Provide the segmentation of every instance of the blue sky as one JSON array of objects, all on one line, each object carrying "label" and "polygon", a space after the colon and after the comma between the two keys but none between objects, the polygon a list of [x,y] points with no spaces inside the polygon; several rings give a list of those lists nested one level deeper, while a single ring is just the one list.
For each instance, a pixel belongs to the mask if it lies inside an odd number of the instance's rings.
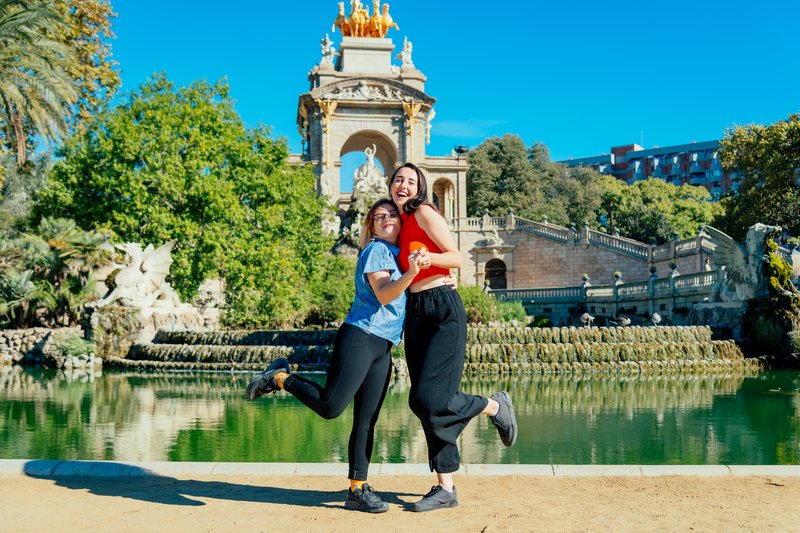
[{"label": "blue sky", "polygon": [[[553,160],[601,154],[616,145],[643,142],[648,147],[722,138],[726,128],[735,124],[772,123],[800,110],[800,2],[791,0],[753,2],[733,1],[610,2],[594,1],[550,2],[432,2],[394,0],[389,10],[401,31],[389,31],[398,53],[405,36],[413,42],[413,63],[427,75],[426,92],[437,99],[429,155],[446,155],[457,145],[475,146],[488,137],[514,132],[529,145],[539,141],[549,146]],[[239,2],[112,0],[116,13],[112,51],[121,72],[124,92],[135,88],[154,72],[165,71],[169,78],[182,85],[198,79],[214,81],[226,76],[239,113],[248,125],[267,124],[276,136],[286,137],[293,152],[301,150],[295,123],[298,96],[309,90],[307,72],[320,61],[320,39],[327,32],[337,45],[342,36],[329,32],[338,8],[336,0],[306,0],[302,2]]]}]

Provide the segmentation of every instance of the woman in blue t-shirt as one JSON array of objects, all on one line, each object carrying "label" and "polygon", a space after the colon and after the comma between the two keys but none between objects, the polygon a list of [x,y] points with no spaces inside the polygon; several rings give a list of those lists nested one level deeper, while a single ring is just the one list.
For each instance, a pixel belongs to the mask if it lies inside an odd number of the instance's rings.
[{"label": "woman in blue t-shirt", "polygon": [[355,297],[349,313],[337,333],[324,387],[290,372],[287,359],[275,360],[264,372],[255,376],[248,387],[247,394],[251,400],[282,388],[293,395],[323,418],[331,419],[339,416],[354,397],[354,418],[348,448],[350,489],[345,503],[345,507],[373,513],[385,512],[389,507],[372,490],[366,481],[374,441],[374,429],[388,386],[391,368],[391,347],[399,343],[402,335],[406,304],[405,291],[421,268],[429,266],[429,258],[424,251],[409,255],[409,270],[402,275],[396,261],[397,247],[401,226],[398,210],[390,199],[382,199],[375,203],[367,213],[361,235],[361,248],[355,274]]}]

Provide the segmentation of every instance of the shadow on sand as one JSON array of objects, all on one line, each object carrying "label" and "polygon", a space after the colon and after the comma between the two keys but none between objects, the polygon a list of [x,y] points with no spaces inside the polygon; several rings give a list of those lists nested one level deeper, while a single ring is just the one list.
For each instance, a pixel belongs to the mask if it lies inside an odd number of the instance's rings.
[{"label": "shadow on sand", "polygon": [[[81,461],[34,461],[25,463],[24,473],[32,478],[53,480],[57,486],[78,490],[87,490],[94,495],[126,498],[168,505],[202,506],[206,504],[197,498],[282,504],[311,507],[342,508],[347,494],[347,489],[332,491],[284,488],[265,485],[250,485],[226,482],[180,479],[159,475],[143,468],[122,463]],[[406,508],[410,505],[397,497],[412,494],[380,492],[381,498],[388,503]],[[87,474],[45,474],[48,469],[52,470],[53,463],[57,463],[60,471],[83,472]]]}]

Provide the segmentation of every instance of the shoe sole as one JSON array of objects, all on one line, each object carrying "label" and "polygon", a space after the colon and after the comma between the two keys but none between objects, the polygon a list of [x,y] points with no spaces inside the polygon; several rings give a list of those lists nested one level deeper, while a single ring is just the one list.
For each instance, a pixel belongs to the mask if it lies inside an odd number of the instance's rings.
[{"label": "shoe sole", "polygon": [[510,396],[505,390],[501,393],[506,400],[508,404],[509,411],[511,419],[511,428],[510,426],[511,439],[510,443],[504,444],[509,447],[514,445],[516,441],[517,437],[517,424],[514,410],[512,400]]},{"label": "shoe sole", "polygon": [[385,512],[389,510],[388,505],[384,508],[366,508],[359,505],[355,503],[351,503],[348,499],[344,505],[346,509],[352,510],[374,514],[377,514]]}]

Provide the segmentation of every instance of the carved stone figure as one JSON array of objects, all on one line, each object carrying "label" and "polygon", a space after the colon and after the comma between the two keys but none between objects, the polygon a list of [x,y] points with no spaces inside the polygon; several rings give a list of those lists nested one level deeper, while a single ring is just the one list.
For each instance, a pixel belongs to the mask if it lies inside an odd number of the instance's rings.
[{"label": "carved stone figure", "polygon": [[489,233],[488,237],[484,241],[484,245],[487,247],[494,247],[503,245],[503,241],[500,237],[498,233],[497,229],[492,229],[487,233]]},{"label": "carved stone figure", "polygon": [[361,230],[361,221],[372,204],[379,199],[386,196],[386,178],[380,168],[375,164],[374,160],[377,149],[374,144],[364,150],[367,161],[356,169],[353,181],[353,201],[350,207],[350,217],[352,221],[349,231],[356,242]]},{"label": "carved stone figure", "polygon": [[412,54],[413,46],[411,42],[405,37],[402,51],[396,55],[396,59],[401,59],[403,67],[413,67]]},{"label": "carved stone figure", "polygon": [[177,241],[173,240],[156,249],[151,243],[143,251],[138,243],[125,243],[114,247],[125,253],[125,259],[111,279],[116,287],[98,303],[98,307],[103,307],[115,303],[127,307],[141,308],[160,307],[188,307],[188,304],[182,304],[177,294],[166,280],[172,261],[171,252]]},{"label": "carved stone figure", "polygon": [[321,51],[322,55],[321,64],[332,64],[336,56],[339,55],[333,43],[326,33],[321,42]]},{"label": "carved stone figure", "polygon": [[780,227],[764,225],[759,223],[749,228],[744,245],[740,244],[721,231],[709,226],[705,226],[705,231],[710,235],[716,247],[714,254],[714,261],[718,268],[718,278],[712,290],[711,302],[741,302],[764,296],[767,292],[767,283],[763,274],[765,249],[765,242],[775,231],[780,231]]},{"label": "carved stone figure", "polygon": [[398,89],[393,88],[385,84],[379,85],[369,85],[365,80],[360,80],[356,86],[344,87],[339,87],[327,93],[322,97],[327,100],[357,100],[408,101],[413,99],[410,95],[405,95]]}]

